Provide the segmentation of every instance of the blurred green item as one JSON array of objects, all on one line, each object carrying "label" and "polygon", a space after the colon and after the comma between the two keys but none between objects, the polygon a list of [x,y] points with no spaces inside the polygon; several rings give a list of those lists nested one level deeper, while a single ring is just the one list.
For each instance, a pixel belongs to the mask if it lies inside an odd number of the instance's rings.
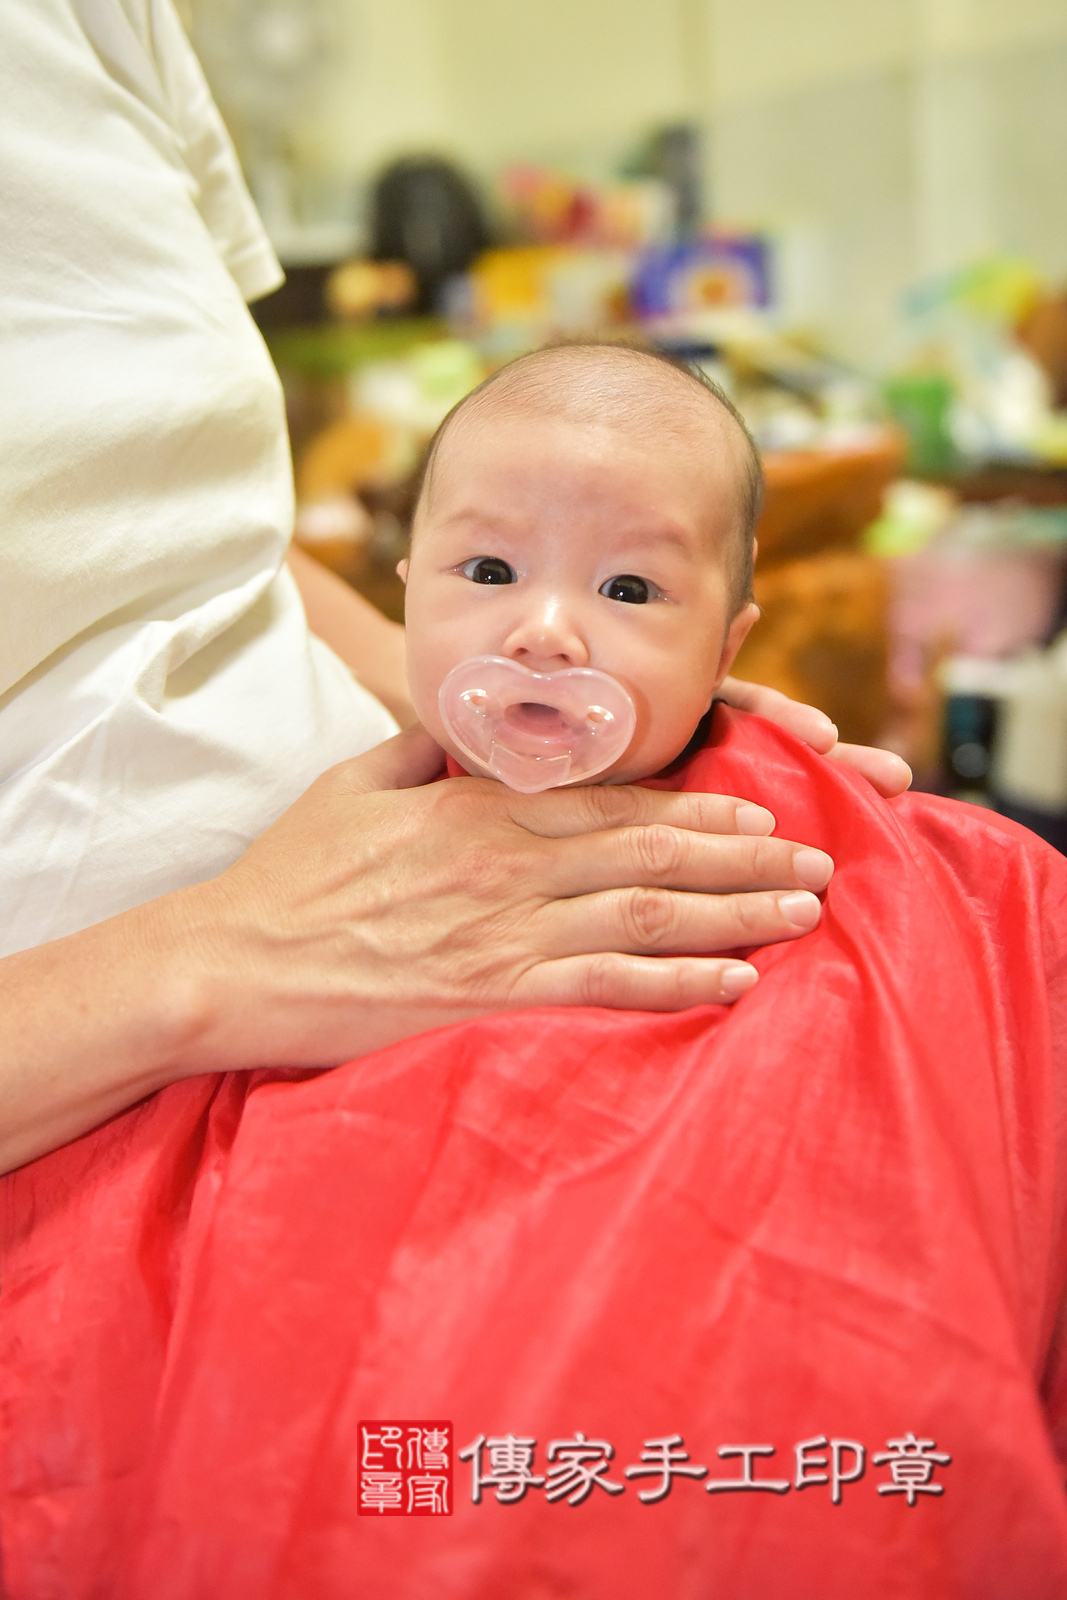
[{"label": "blurred green item", "polygon": [[954,493],[930,484],[902,478],[890,485],[885,494],[881,515],[865,529],[862,538],[862,547],[867,554],[888,558],[910,555],[926,547],[949,523],[958,510],[959,503]]},{"label": "blurred green item", "polygon": [[948,307],[954,307],[974,317],[1008,328],[1013,327],[1033,309],[1041,294],[1041,279],[1033,264],[1023,259],[1001,255],[992,255],[975,260],[952,272],[931,278],[916,286],[907,297],[907,308],[912,315],[923,317]]},{"label": "blurred green item", "polygon": [[353,414],[373,417],[412,432],[415,446],[420,450],[453,406],[463,399],[486,375],[485,365],[474,347],[461,340],[444,340],[416,344],[399,357],[364,364],[349,376],[349,408]]},{"label": "blurred green item", "polygon": [[908,441],[907,471],[917,475],[938,475],[952,470],[958,463],[958,454],[949,426],[950,412],[956,395],[952,380],[942,373],[930,371],[896,374],[883,383],[883,395],[890,412],[906,433]]},{"label": "blurred green item", "polygon": [[481,382],[485,375],[485,368],[479,355],[472,345],[459,338],[417,344],[408,357],[423,392],[447,412]]},{"label": "blurred green item", "polygon": [[332,323],[268,332],[265,337],[272,357],[279,366],[285,366],[307,377],[322,378],[340,377],[371,362],[403,356],[415,346],[448,335],[447,323],[437,318],[390,318],[353,325]]}]

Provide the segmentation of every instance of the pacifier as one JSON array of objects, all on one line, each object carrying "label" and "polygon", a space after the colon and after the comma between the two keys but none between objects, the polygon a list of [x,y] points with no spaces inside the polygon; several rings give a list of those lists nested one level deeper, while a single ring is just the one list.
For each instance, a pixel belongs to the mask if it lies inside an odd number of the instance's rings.
[{"label": "pacifier", "polygon": [[463,756],[519,793],[531,794],[562,784],[588,780],[614,764],[628,748],[636,725],[636,712],[628,692],[612,677],[590,668],[569,668],[553,673],[540,673],[504,657],[488,656],[469,659],[450,671],[439,692],[439,711],[446,730]]}]

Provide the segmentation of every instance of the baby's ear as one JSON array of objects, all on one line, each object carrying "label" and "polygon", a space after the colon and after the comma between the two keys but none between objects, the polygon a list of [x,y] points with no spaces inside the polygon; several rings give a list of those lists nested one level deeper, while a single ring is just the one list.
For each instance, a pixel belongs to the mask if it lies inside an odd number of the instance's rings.
[{"label": "baby's ear", "polygon": [[409,562],[406,557],[397,563],[396,571],[402,582],[406,584],[408,575]]},{"label": "baby's ear", "polygon": [[734,660],[750,630],[760,616],[760,611],[758,606],[750,602],[734,617],[727,634],[719,661],[715,685],[716,690],[729,672]]}]

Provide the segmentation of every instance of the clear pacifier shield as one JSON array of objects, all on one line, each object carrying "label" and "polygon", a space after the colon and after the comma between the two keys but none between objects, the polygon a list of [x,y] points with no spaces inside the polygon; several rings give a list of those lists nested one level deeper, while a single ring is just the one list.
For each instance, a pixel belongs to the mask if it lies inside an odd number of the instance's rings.
[{"label": "clear pacifier shield", "polygon": [[506,658],[491,656],[468,659],[452,670],[441,685],[438,707],[446,730],[463,756],[519,793],[534,793],[560,784],[587,781],[614,764],[627,750],[636,726],[636,714],[630,695],[616,680],[594,669],[572,668],[549,674],[539,673]]}]

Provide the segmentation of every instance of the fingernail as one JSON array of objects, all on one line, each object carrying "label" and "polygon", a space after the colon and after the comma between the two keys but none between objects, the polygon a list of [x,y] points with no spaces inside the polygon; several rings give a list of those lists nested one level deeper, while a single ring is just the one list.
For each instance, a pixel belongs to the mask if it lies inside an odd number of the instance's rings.
[{"label": "fingernail", "polygon": [[745,803],[738,806],[734,816],[738,834],[767,836],[772,833],[776,825],[774,815],[764,808],[753,803]]},{"label": "fingernail", "polygon": [[813,928],[818,922],[821,910],[820,902],[814,894],[798,891],[781,896],[778,903],[782,913],[793,925],[806,930]]},{"label": "fingernail", "polygon": [[829,855],[815,848],[803,847],[793,854],[793,866],[799,881],[807,888],[815,890],[824,888],[834,873],[834,863]]},{"label": "fingernail", "polygon": [[721,976],[721,988],[726,1001],[735,1001],[754,987],[760,977],[757,970],[748,964],[739,964],[726,969]]}]

